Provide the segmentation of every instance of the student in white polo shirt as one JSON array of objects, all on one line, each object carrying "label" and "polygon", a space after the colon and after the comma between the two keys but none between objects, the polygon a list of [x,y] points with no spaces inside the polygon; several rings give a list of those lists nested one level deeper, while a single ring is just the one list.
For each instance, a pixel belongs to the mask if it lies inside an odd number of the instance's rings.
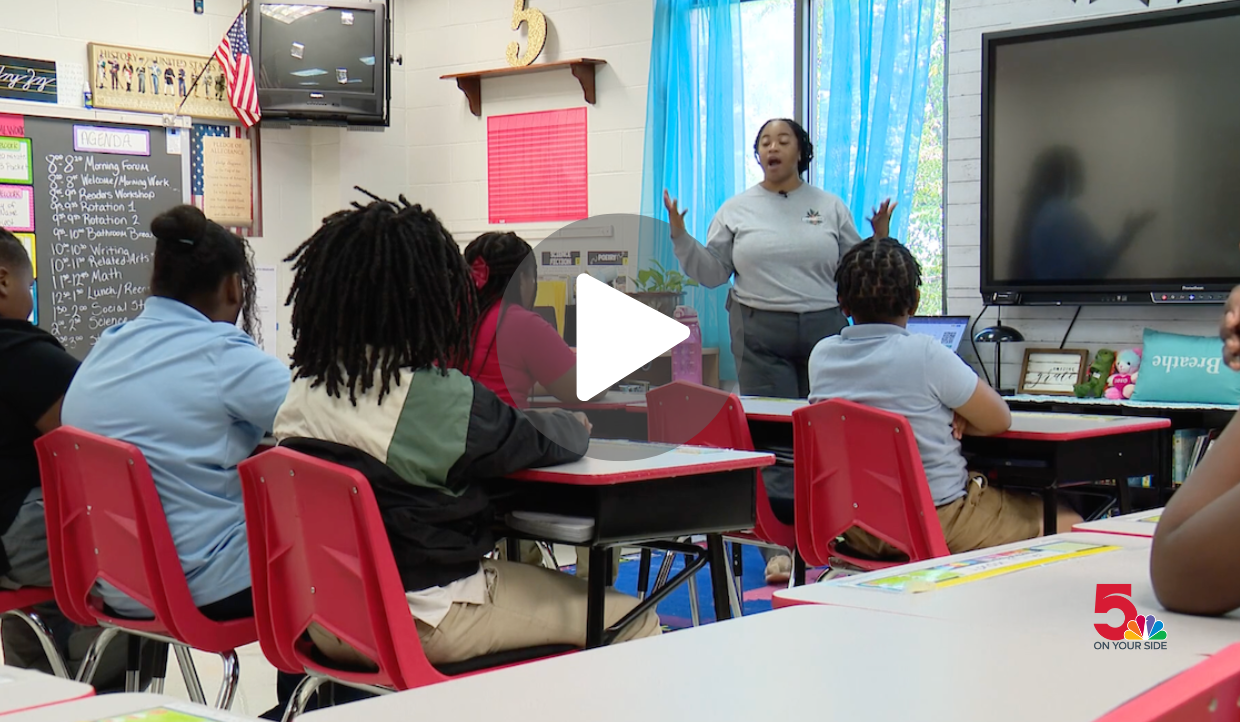
[{"label": "student in white polo shirt", "polygon": [[[809,364],[811,401],[841,398],[905,416],[911,424],[949,550],[959,552],[1023,540],[1042,535],[1042,502],[1032,495],[988,486],[984,477],[968,472],[959,441],[963,434],[992,435],[1008,430],[1012,419],[1006,403],[962,359],[929,336],[910,334],[906,329],[908,318],[916,312],[920,300],[921,268],[907,248],[893,239],[874,239],[856,246],[842,258],[836,276],[840,307],[855,322],[839,335],[821,340],[813,350]],[[858,528],[844,534],[849,545],[862,555],[883,558],[899,555],[898,551]],[[1061,506],[1057,523],[1065,530],[1082,519],[1075,512]]]}]

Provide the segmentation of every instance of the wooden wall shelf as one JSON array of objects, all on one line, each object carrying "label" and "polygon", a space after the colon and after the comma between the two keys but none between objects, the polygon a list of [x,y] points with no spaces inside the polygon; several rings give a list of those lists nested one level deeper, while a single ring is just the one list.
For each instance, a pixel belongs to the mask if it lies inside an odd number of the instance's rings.
[{"label": "wooden wall shelf", "polygon": [[446,75],[440,77],[445,80],[454,80],[467,98],[471,112],[478,117],[482,116],[482,104],[481,81],[486,78],[535,73],[567,68],[579,80],[586,103],[596,104],[596,93],[595,76],[597,66],[606,64],[606,60],[586,58],[572,60],[537,64],[520,67],[511,67]]}]

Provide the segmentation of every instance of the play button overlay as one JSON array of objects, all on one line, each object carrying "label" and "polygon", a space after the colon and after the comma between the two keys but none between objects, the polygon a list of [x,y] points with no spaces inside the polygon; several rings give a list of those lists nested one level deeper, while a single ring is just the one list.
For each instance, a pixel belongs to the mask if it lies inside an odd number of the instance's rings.
[{"label": "play button overlay", "polygon": [[[689,337],[689,328],[671,316],[677,305],[694,306],[699,318],[718,319],[724,311],[725,292],[667,284],[640,283],[656,266],[648,260],[653,248],[657,256],[670,256],[671,230],[666,222],[638,215],[614,214],[596,216],[566,225],[540,242],[501,232],[486,234],[475,242],[487,246],[487,263],[475,263],[475,254],[465,253],[477,290],[483,320],[475,344],[472,366],[465,372],[494,390],[500,375],[516,406],[528,407],[530,421],[551,441],[572,449],[577,423],[568,413],[584,413],[593,425],[592,439],[644,439],[646,428],[665,445],[629,444],[592,444],[586,455],[594,459],[633,460],[656,457],[680,444],[692,443],[717,418],[729,396],[679,384],[646,397],[647,408],[629,406],[644,401],[640,394],[620,392],[616,386],[643,381],[657,389],[702,361],[681,344]],[[706,337],[706,344],[730,354],[727,337]],[[664,265],[664,271],[683,271],[674,259]]]},{"label": "play button overlay", "polygon": [[687,339],[689,335],[689,327],[585,274],[579,274],[576,280],[577,316],[577,399],[591,399]]}]

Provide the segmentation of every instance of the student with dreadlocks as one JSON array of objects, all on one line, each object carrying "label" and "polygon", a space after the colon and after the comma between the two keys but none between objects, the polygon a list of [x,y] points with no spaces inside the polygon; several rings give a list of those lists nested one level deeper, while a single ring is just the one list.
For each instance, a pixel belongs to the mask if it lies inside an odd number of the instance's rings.
[{"label": "student with dreadlocks", "polygon": [[[687,233],[684,212],[666,190],[664,194],[675,253],[687,275],[711,289],[733,280],[727,302],[732,350],[741,394],[804,399],[809,394],[808,367],[810,353],[819,340],[836,334],[848,324],[836,301],[835,272],[844,253],[862,241],[848,206],[837,196],[802,181],[814,157],[814,145],[803,127],[791,119],[772,119],[763,125],[753,143],[754,157],[763,170],[763,181],[726,201],[715,214],[704,246]],[[780,463],[763,471],[763,483],[772,498],[792,498],[791,449],[768,449],[777,453]],[[764,548],[767,583],[786,583],[792,570],[791,558]],[[887,238],[895,205],[885,200],[870,219],[876,237]],[[786,523],[792,523],[790,510],[772,504],[772,511]]]},{"label": "student with dreadlocks", "polygon": [[576,356],[556,330],[540,316],[532,312],[537,289],[537,270],[532,247],[515,233],[483,233],[467,246],[464,253],[477,294],[480,317],[473,342],[473,356],[462,370],[495,393],[508,404],[521,408],[527,405],[528,396],[535,383],[540,384],[561,401],[576,402]]},{"label": "student with dreadlocks", "polygon": [[[905,416],[912,427],[948,548],[955,553],[1033,538],[1042,534],[1042,502],[1034,495],[987,486],[985,476],[968,472],[959,441],[963,434],[990,435],[1006,432],[1012,420],[1008,404],[961,359],[930,336],[909,334],[905,325],[920,303],[921,267],[908,249],[892,239],[872,239],[846,253],[836,274],[840,306],[855,322],[838,336],[822,340],[814,349],[810,361],[811,401],[841,398]],[[849,545],[863,555],[882,558],[899,554],[893,548],[856,527],[844,535]],[[1061,529],[1082,521],[1076,513],[1061,506],[1058,521]]]},{"label": "student with dreadlocks", "polygon": [[[584,417],[563,411],[522,412],[507,404],[482,384],[456,371],[471,357],[471,340],[478,316],[475,284],[455,242],[433,213],[401,199],[399,204],[379,199],[336,214],[289,257],[295,273],[291,290],[294,382],[276,420],[275,434],[282,445],[354,468],[370,479],[426,656],[433,663],[449,663],[498,652],[550,644],[585,645],[587,584],[564,573],[524,564],[483,559],[494,547],[490,501],[481,483],[526,468],[580,459],[590,438]],[[372,664],[326,631],[312,624],[308,633],[322,652],[341,663]],[[612,591],[606,601],[605,619],[612,624],[637,605],[638,600]],[[618,640],[659,634],[658,617],[651,611],[624,629]]]}]

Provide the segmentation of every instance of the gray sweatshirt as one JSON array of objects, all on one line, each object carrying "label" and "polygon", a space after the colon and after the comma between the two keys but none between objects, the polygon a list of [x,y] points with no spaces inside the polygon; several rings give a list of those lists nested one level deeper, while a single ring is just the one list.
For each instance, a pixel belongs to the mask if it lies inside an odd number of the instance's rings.
[{"label": "gray sweatshirt", "polygon": [[735,274],[734,293],[737,301],[754,309],[803,313],[838,307],[834,277],[841,256],[862,241],[847,207],[839,197],[806,183],[784,196],[756,185],[726,201],[712,220],[705,246],[686,233],[673,239],[674,251],[686,274],[706,287],[718,287]]}]

